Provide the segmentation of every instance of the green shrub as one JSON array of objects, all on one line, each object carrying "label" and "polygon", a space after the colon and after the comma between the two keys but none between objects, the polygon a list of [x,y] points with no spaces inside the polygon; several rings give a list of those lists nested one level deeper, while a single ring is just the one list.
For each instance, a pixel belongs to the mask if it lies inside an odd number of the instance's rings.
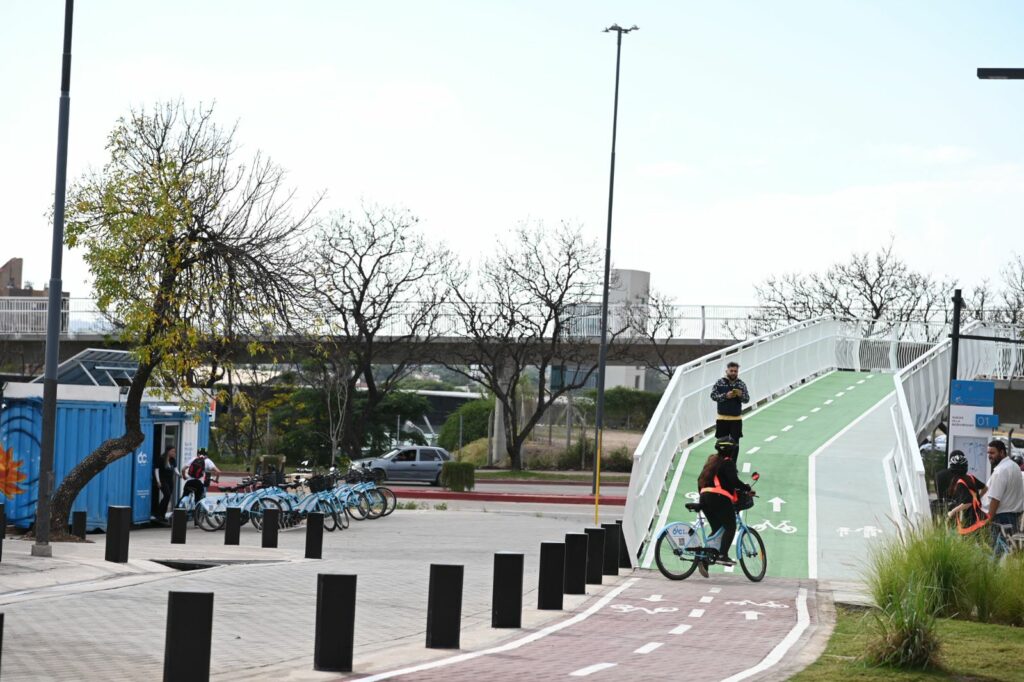
[{"label": "green shrub", "polygon": [[486,436],[464,445],[462,449],[455,452],[454,454],[456,461],[470,463],[479,468],[485,466],[488,461],[488,440]]},{"label": "green shrub", "polygon": [[633,458],[627,447],[623,446],[613,451],[606,457],[602,458],[602,470],[613,472],[632,472]]},{"label": "green shrub", "polygon": [[928,669],[938,667],[939,661],[940,642],[936,628],[936,614],[932,607],[933,599],[927,577],[909,575],[904,589],[900,594],[890,595],[890,601],[882,608],[875,612],[875,634],[867,649],[867,658],[876,664],[915,669]]},{"label": "green shrub", "polygon": [[463,492],[468,490],[472,490],[475,486],[475,468],[473,464],[466,462],[448,461],[443,464],[441,474],[441,483],[445,488],[455,492]]},{"label": "green shrub", "polygon": [[446,419],[440,430],[437,442],[440,447],[453,451],[459,447],[459,428],[460,416],[462,420],[462,441],[463,445],[482,438],[486,438],[488,434],[488,424],[494,403],[494,400],[475,400],[463,404]]}]

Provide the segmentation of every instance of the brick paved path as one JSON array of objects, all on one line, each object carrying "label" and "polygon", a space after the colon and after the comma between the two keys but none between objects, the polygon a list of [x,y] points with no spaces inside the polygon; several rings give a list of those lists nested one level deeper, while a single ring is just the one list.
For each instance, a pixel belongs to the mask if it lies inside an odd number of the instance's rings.
[{"label": "brick paved path", "polygon": [[432,682],[467,680],[567,680],[585,677],[591,680],[620,680],[627,677],[644,680],[752,680],[772,673],[772,664],[817,623],[814,586],[791,580],[771,580],[756,585],[740,577],[725,576],[704,581],[698,577],[674,583],[655,573],[637,572],[576,616],[482,652],[470,653],[396,671],[401,674],[381,674],[359,678],[369,682],[387,679]]}]

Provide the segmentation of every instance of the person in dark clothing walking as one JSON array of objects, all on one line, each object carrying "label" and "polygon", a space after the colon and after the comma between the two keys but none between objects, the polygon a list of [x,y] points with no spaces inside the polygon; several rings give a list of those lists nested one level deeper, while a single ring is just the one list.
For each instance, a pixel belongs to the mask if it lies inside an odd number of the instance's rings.
[{"label": "person in dark clothing walking", "polygon": [[162,522],[166,519],[169,506],[174,496],[174,488],[177,475],[176,458],[176,448],[172,446],[166,449],[159,459],[157,471],[159,486],[161,497],[158,505],[157,520]]},{"label": "person in dark clothing walking", "polygon": [[742,406],[750,401],[749,392],[744,382],[738,378],[740,365],[734,361],[727,364],[726,375],[717,381],[711,393],[711,399],[718,404],[715,438],[731,437],[737,444],[742,437]]},{"label": "person in dark clothing walking", "polygon": [[[729,437],[716,442],[716,452],[709,457],[698,479],[699,501],[703,512],[709,523],[712,535],[722,529],[716,562],[725,565],[734,564],[727,556],[736,531],[736,519],[734,506],[738,499],[737,491],[742,490],[747,492],[751,490],[750,486],[739,479],[736,467],[737,444]],[[707,564],[701,561],[697,566],[702,576],[708,577]]]}]

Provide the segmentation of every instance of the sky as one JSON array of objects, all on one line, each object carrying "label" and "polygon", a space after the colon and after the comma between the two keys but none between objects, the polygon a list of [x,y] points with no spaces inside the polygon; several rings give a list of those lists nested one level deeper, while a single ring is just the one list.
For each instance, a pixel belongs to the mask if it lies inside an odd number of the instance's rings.
[{"label": "sky", "polygon": [[[321,213],[357,209],[364,202],[405,207],[419,217],[430,240],[444,241],[465,260],[478,261],[522,221],[578,223],[589,240],[604,245],[615,62],[615,37],[600,30],[613,23],[640,28],[623,39],[612,251],[613,266],[652,272],[652,286],[684,304],[754,304],[754,285],[775,274],[816,270],[895,240],[896,250],[914,268],[973,286],[985,278],[997,281],[1001,265],[1024,248],[1024,127],[1024,82],[977,80],[978,66],[1024,66],[1024,4],[1010,1],[886,0],[671,2],[396,0],[197,1],[78,0],[75,14],[71,86],[69,178],[104,166],[106,137],[117,119],[133,108],[181,98],[188,106],[215,103],[218,121],[237,124],[243,156],[261,150],[283,167],[303,203],[325,192]],[[64,3],[58,0],[2,0],[0,6],[0,259],[25,258],[25,278],[39,287],[48,281]],[[64,256],[64,288],[77,298],[89,296],[89,274],[79,252]]]}]

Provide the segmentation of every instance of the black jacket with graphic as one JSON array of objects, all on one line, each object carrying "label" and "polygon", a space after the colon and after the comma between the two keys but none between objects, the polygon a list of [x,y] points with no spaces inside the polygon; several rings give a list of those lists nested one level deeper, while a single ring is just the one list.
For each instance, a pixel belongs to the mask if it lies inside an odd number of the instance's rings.
[{"label": "black jacket with graphic", "polygon": [[[744,382],[739,379],[732,381],[725,377],[721,377],[714,386],[711,395],[711,399],[718,403],[718,415],[722,417],[740,417],[742,410],[742,405],[750,400],[749,392]],[[725,397],[732,389],[740,389],[741,396],[730,398]]]}]

